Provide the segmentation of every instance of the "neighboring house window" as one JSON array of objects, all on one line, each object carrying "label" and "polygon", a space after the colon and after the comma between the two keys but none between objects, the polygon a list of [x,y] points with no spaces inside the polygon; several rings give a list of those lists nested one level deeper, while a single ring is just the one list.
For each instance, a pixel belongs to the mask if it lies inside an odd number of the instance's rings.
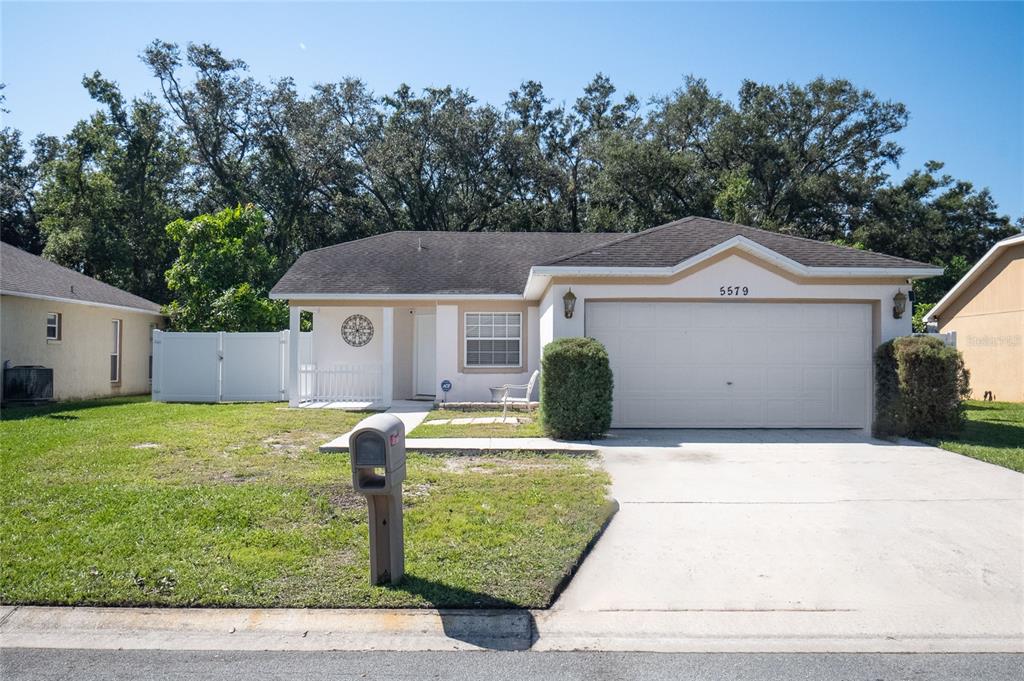
[{"label": "neighboring house window", "polygon": [[121,372],[121,334],[122,320],[115,318],[112,322],[112,344],[110,358],[110,382],[115,383],[120,382]]},{"label": "neighboring house window", "polygon": [[52,312],[47,313],[46,330],[46,340],[61,340],[62,336],[62,317],[61,313]]},{"label": "neighboring house window", "polygon": [[521,365],[521,313],[465,313],[465,367],[517,367]]}]

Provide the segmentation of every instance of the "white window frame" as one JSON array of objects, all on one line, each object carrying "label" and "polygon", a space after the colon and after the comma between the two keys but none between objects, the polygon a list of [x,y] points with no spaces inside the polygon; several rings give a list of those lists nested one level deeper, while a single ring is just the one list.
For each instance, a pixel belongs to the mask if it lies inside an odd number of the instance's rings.
[{"label": "white window frame", "polygon": [[[59,312],[46,312],[46,335],[45,337],[48,342],[62,341],[62,314]],[[55,323],[51,326],[50,319],[51,315],[55,319]],[[49,334],[52,327],[55,333],[55,334],[52,338]]]},{"label": "white window frame", "polygon": [[[514,369],[522,367],[523,349],[523,337],[524,333],[523,316],[522,312],[494,311],[473,311],[464,313],[463,324],[463,366],[467,369]],[[498,340],[502,341],[517,340],[518,344],[517,360],[516,364],[469,364],[469,342],[472,340],[480,341],[485,340]],[[519,320],[519,337],[469,336],[469,319],[471,315],[515,315]]]},{"label": "white window frame", "polygon": [[[117,384],[121,382],[122,366],[122,348],[123,326],[123,320],[119,319],[112,319],[112,330],[116,329],[112,351],[109,356],[111,361],[110,368],[116,370],[116,375],[110,378],[110,384]],[[116,364],[114,361],[116,357]]]}]

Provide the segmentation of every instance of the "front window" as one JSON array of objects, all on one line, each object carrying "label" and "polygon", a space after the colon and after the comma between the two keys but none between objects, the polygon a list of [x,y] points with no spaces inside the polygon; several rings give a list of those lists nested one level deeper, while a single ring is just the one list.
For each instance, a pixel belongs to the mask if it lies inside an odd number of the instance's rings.
[{"label": "front window", "polygon": [[56,312],[47,313],[46,326],[46,340],[61,340],[61,314]]},{"label": "front window", "polygon": [[113,319],[111,328],[112,336],[112,341],[110,357],[110,382],[115,383],[120,382],[121,358],[121,327],[122,321],[118,319]]},{"label": "front window", "polygon": [[521,313],[494,313],[465,313],[465,367],[521,367],[521,340],[522,322]]}]

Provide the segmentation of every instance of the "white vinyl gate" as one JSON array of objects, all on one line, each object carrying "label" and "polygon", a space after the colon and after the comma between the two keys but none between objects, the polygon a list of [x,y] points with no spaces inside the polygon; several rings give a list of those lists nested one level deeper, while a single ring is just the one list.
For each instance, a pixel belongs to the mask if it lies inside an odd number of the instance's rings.
[{"label": "white vinyl gate", "polygon": [[152,398],[156,402],[280,401],[287,399],[289,331],[242,333],[212,332],[163,332],[155,329],[153,337],[153,375]]}]

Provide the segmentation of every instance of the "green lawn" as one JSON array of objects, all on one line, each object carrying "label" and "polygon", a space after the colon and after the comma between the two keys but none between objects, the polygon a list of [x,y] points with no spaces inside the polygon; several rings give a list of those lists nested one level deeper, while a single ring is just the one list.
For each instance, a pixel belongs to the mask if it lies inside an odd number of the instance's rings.
[{"label": "green lawn", "polygon": [[1020,472],[1024,472],[1024,403],[969,401],[967,405],[967,423],[961,434],[956,438],[934,442],[939,446],[945,449],[1008,468]]},{"label": "green lawn", "polygon": [[609,514],[606,476],[590,458],[550,456],[455,457],[410,455],[405,491],[407,580],[398,587],[369,587],[365,501],[351,490],[347,455],[318,453],[317,445],[349,429],[362,415],[331,410],[290,410],[275,404],[183,405],[119,399],[24,410],[5,410],[0,425],[0,601],[7,603],[102,605],[381,607],[544,607]]},{"label": "green lawn", "polygon": [[539,422],[539,416],[536,410],[529,412],[509,410],[507,416],[527,420],[516,425],[498,423],[492,424],[460,424],[426,425],[426,421],[443,419],[501,417],[502,410],[482,411],[459,411],[438,409],[430,412],[423,423],[412,431],[408,436],[417,438],[442,437],[462,438],[467,437],[545,437],[544,431]]}]

